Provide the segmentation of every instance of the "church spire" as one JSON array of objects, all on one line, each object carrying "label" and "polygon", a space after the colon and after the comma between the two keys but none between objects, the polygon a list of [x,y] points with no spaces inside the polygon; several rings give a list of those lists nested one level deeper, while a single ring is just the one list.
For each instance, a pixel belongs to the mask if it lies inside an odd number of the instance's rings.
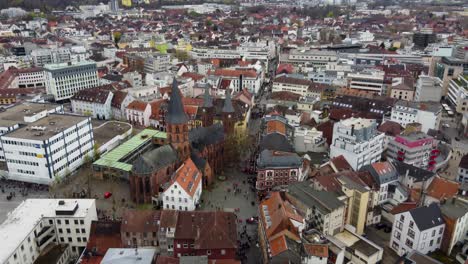
[{"label": "church spire", "polygon": [[178,84],[175,78],[173,79],[171,96],[168,105],[168,112],[167,123],[174,124],[183,124],[188,122],[188,118],[184,110],[183,104],[182,102],[181,93],[178,87]]},{"label": "church spire", "polygon": [[213,102],[212,98],[210,94],[210,88],[208,84],[205,89],[203,100],[203,107],[208,108],[213,107]]},{"label": "church spire", "polygon": [[232,106],[231,94],[229,89],[226,90],[226,95],[223,108],[222,111],[224,113],[233,113],[234,111],[233,104]]}]

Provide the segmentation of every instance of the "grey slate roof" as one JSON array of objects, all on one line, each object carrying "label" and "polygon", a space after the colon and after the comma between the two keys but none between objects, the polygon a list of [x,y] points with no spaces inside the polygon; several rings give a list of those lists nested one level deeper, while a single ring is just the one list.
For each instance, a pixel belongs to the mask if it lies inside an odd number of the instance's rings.
[{"label": "grey slate roof", "polygon": [[415,178],[415,182],[420,182],[428,179],[435,176],[435,173],[430,171],[425,170],[406,163],[395,160],[393,160],[392,163],[398,171],[399,175],[403,175],[404,176],[408,171],[408,175],[414,178]]},{"label": "grey slate roof", "polygon": [[337,199],[336,195],[331,192],[321,191],[315,190],[306,182],[296,182],[298,183],[293,183],[288,186],[288,194],[294,197],[301,202],[310,208],[315,207],[323,213],[327,214],[345,205],[343,202]]},{"label": "grey slate roof", "polygon": [[225,97],[224,105],[222,111],[224,113],[232,113],[234,112],[234,108],[232,104],[231,95],[229,90],[226,90],[226,99]]},{"label": "grey slate roof", "polygon": [[289,152],[293,152],[294,150],[291,144],[284,135],[275,132],[267,135],[262,138],[260,143],[259,145],[260,151],[265,150],[273,150]]},{"label": "grey slate roof", "polygon": [[393,181],[397,181],[399,176],[398,172],[391,162],[383,162],[385,169],[378,171],[375,168],[372,164],[366,165],[362,167],[361,167],[360,171],[368,171],[379,185],[385,184]]},{"label": "grey slate roof", "polygon": [[177,152],[169,145],[165,145],[145,153],[133,162],[133,172],[137,174],[146,174],[151,173],[159,169],[164,167],[177,161],[178,157],[177,156]]},{"label": "grey slate roof", "polygon": [[281,168],[288,167],[286,168],[295,167],[302,167],[302,159],[295,153],[290,152],[286,152],[267,150],[263,150],[260,154],[259,158],[257,163],[259,168]]},{"label": "grey slate roof", "polygon": [[420,231],[426,230],[440,225],[445,224],[444,223],[439,205],[435,203],[433,203],[428,206],[426,206],[415,208],[409,211],[409,212],[413,218],[417,226]]},{"label": "grey slate roof", "polygon": [[220,123],[216,123],[211,126],[207,127],[197,127],[192,129],[189,133],[189,140],[193,149],[196,149],[202,151],[204,147],[210,145],[215,144],[223,140],[224,140],[224,134],[223,125]]},{"label": "grey slate roof", "polygon": [[442,214],[450,218],[451,219],[457,219],[462,217],[468,213],[468,202],[465,201],[460,199],[453,198],[448,200],[444,203],[440,205],[440,207]]},{"label": "grey slate roof", "polygon": [[182,102],[181,93],[178,87],[178,84],[175,78],[174,78],[172,86],[172,90],[170,99],[168,105],[167,123],[172,124],[183,124],[188,122],[188,118],[184,110],[183,104]]}]

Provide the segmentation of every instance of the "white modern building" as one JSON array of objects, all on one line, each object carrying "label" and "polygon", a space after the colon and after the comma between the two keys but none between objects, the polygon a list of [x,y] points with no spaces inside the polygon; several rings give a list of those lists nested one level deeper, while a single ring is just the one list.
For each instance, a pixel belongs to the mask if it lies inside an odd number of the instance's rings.
[{"label": "white modern building", "polygon": [[92,159],[94,143],[92,126],[90,117],[60,114],[49,114],[48,116],[22,126],[15,130],[1,136],[0,141],[4,154],[8,170],[8,177],[15,180],[43,184],[51,184],[55,179],[60,178],[76,170],[83,162],[86,156]]},{"label": "white modern building", "polygon": [[97,87],[98,88],[94,88],[78,91],[71,99],[72,112],[86,116],[90,116],[94,118],[99,119],[107,120],[112,118],[111,102],[113,98],[113,94],[110,90]]},{"label": "white modern building", "polygon": [[0,263],[7,264],[25,264],[34,263],[39,256],[44,253],[44,249],[57,245],[63,245],[69,248],[63,254],[71,254],[71,256],[62,256],[62,259],[68,259],[73,256],[78,257],[86,246],[90,232],[91,222],[97,220],[96,204],[94,199],[27,199],[9,214],[7,218],[0,226],[0,238],[2,242],[0,249]]},{"label": "white modern building", "polygon": [[94,62],[83,61],[74,64],[70,63],[53,64],[49,64],[44,67],[46,79],[46,89],[47,93],[53,95],[54,99],[58,101],[71,98],[77,91],[95,87],[99,85],[96,63]]},{"label": "white modern building", "polygon": [[350,89],[369,92],[374,93],[380,95],[386,95],[386,87],[384,82],[385,74],[383,71],[377,70],[369,70],[355,73],[348,73],[347,78],[348,83],[347,88]]},{"label": "white modern building", "polygon": [[144,59],[144,71],[147,73],[165,72],[166,71],[170,68],[171,64],[170,63],[170,54],[153,53]]},{"label": "white modern building", "polygon": [[32,88],[45,87],[45,76],[44,72],[42,68],[28,68],[26,69],[19,69],[15,70],[16,75],[15,84],[16,85],[11,88]]},{"label": "white modern building", "polygon": [[36,49],[31,52],[31,56],[36,67],[43,67],[47,64],[62,63],[66,63],[71,61],[71,50],[68,48],[60,48],[56,49]]},{"label": "white modern building", "polygon": [[399,124],[404,127],[412,123],[418,123],[422,125],[421,132],[427,133],[429,129],[433,129],[438,130],[440,124],[442,112],[442,107],[440,103],[432,102],[412,102],[400,100],[396,103],[392,109],[391,114],[390,120]]},{"label": "white modern building", "polygon": [[349,119],[343,120],[334,124],[332,143],[330,147],[330,159],[342,155],[355,170],[356,170],[365,165],[380,161],[383,150],[383,143],[385,135],[377,130],[377,121],[372,119],[350,118]]},{"label": "white modern building", "polygon": [[442,81],[437,77],[433,77],[424,75],[420,75],[418,79],[416,84],[416,88],[414,100],[418,102],[440,102],[442,95]]},{"label": "white modern building", "polygon": [[295,151],[300,153],[311,152],[322,152],[327,151],[327,145],[326,140],[323,136],[323,132],[318,130],[315,128],[300,127],[296,127],[294,133],[294,147]]},{"label": "white modern building", "polygon": [[307,68],[315,69],[322,68],[326,68],[329,63],[333,63],[337,61],[337,53],[333,51],[311,50],[292,50],[288,53],[284,53],[280,55],[280,63],[286,63],[291,64],[297,67],[299,67],[299,71],[306,71]]},{"label": "white modern building", "polygon": [[201,173],[191,159],[187,159],[176,171],[173,179],[163,193],[162,198],[163,209],[181,210],[184,211],[194,211],[199,203],[202,191],[202,175]]},{"label": "white modern building", "polygon": [[416,250],[424,254],[427,254],[435,251],[440,248],[444,232],[445,225],[441,211],[438,204],[433,203],[428,206],[419,207],[402,213],[396,214],[392,229],[392,233],[389,246],[400,256],[402,256],[414,250]]},{"label": "white modern building", "polygon": [[312,86],[313,82],[307,79],[303,79],[284,76],[281,76],[274,79],[272,88],[272,92],[290,92],[301,95],[301,96],[305,96],[307,95],[309,90]]},{"label": "white modern building", "polygon": [[459,75],[457,79],[451,80],[448,87],[447,98],[451,104],[455,107],[456,111],[461,114],[468,113],[468,79],[464,77],[466,76],[460,75]]}]

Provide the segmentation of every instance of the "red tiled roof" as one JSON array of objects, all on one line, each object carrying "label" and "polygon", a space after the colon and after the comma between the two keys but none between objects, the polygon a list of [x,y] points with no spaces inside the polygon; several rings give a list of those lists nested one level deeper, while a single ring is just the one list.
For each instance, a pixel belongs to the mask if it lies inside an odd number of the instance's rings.
[{"label": "red tiled roof", "polygon": [[193,197],[197,188],[201,184],[201,180],[202,176],[201,173],[193,162],[189,157],[179,168],[176,173],[173,183],[176,182],[184,189],[189,196]]},{"label": "red tiled roof", "polygon": [[198,81],[204,78],[205,78],[205,76],[200,74],[190,72],[186,72],[182,74],[182,77],[191,78],[195,81]]},{"label": "red tiled roof", "polygon": [[121,226],[121,222],[113,221],[92,221],[91,225],[89,237],[86,247],[87,251],[94,251],[99,255],[104,255],[109,248],[118,248],[122,247],[121,232],[120,228]]},{"label": "red tiled roof", "polygon": [[216,69],[213,74],[217,76],[234,77],[240,77],[241,75],[245,77],[256,78],[257,76],[257,74],[255,70],[242,70],[224,69]]},{"label": "red tiled roof", "polygon": [[303,244],[305,252],[309,255],[323,258],[328,258],[328,245],[324,245],[318,244],[317,245],[313,244]]},{"label": "red tiled roof", "polygon": [[460,185],[459,183],[447,180],[439,177],[435,177],[429,186],[426,191],[427,195],[437,199],[441,201],[441,200],[450,198],[454,197],[457,193]]},{"label": "red tiled roof", "polygon": [[418,207],[417,202],[403,202],[393,208],[390,212],[391,214],[395,215],[400,213],[405,212]]},{"label": "red tiled roof", "polygon": [[131,102],[127,107],[129,109],[140,111],[144,112],[147,106],[147,103],[135,100]]}]

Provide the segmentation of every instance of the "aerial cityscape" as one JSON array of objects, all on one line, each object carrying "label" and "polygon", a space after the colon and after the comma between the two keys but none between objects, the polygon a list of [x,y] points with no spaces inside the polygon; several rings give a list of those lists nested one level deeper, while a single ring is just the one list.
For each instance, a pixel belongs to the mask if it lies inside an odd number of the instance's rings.
[{"label": "aerial cityscape", "polygon": [[0,264],[369,264],[468,264],[468,0],[81,0],[0,0]]}]

